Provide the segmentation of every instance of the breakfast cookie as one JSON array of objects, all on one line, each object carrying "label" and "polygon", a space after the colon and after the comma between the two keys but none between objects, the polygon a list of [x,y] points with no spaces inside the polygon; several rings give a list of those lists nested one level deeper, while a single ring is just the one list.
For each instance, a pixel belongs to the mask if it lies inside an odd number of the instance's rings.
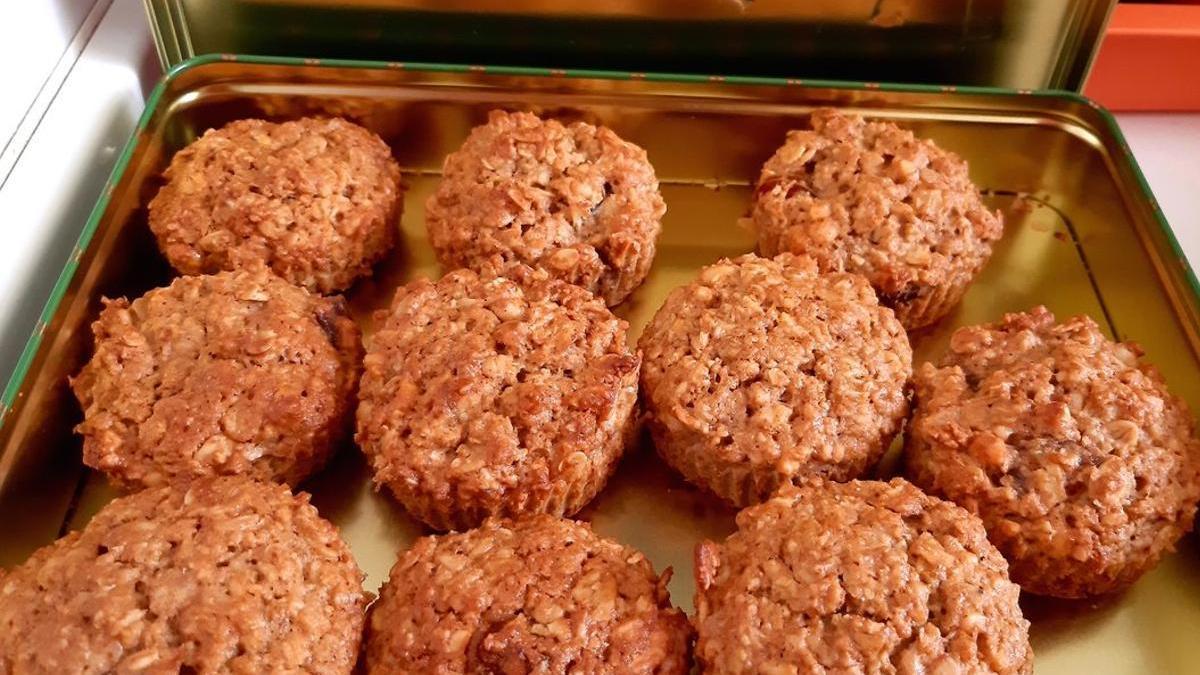
[{"label": "breakfast cookie", "polygon": [[325,294],[346,289],[359,277],[370,274],[372,265],[383,257],[397,239],[403,192],[399,168],[386,144],[373,132],[341,119],[304,118],[279,124],[255,119],[235,121],[219,129],[211,130],[175,155],[164,174],[166,182],[149,205],[149,223],[160,249],[174,268],[184,274],[211,273],[263,264],[293,283]]},{"label": "breakfast cookie", "polygon": [[604,303],[584,289],[550,277],[545,271],[518,266],[505,277],[482,277],[469,270],[456,270],[436,281],[421,278],[398,290],[390,310],[378,314],[379,329],[369,341],[359,398],[357,439],[373,465],[376,485],[387,486],[413,515],[438,530],[474,527],[490,515],[519,516],[535,513],[572,515],[593,498],[604,485],[633,436],[640,358],[626,347],[627,323],[613,316]]},{"label": "breakfast cookie", "polygon": [[907,443],[907,474],[919,485],[980,515],[996,547],[1008,558],[1014,580],[1030,593],[1073,598],[1109,593],[1128,587],[1157,562],[1191,526],[1200,492],[1200,446],[1194,436],[1192,417],[1183,401],[1170,395],[1159,372],[1138,360],[1141,352],[1135,344],[1111,342],[1090,317],[1078,316],[1059,323],[1045,307],[1037,307],[1027,313],[1007,314],[1001,322],[959,329],[952,337],[949,351],[937,366],[925,363],[915,377],[917,405]]},{"label": "breakfast cookie", "polygon": [[654,442],[661,456],[688,479],[736,505],[745,506],[765,499],[779,486],[810,475],[846,481],[872,469],[900,429],[909,409],[906,394],[912,355],[907,336],[891,310],[880,305],[865,278],[847,273],[818,274],[811,261],[786,254],[772,260],[750,255],[704,267],[696,280],[673,291],[643,333],[638,344],[645,357],[641,380],[643,401]]},{"label": "breakfast cookie", "polygon": [[979,520],[958,506],[926,495],[902,479],[889,482],[861,481],[838,483],[816,480],[799,487],[787,486],[771,499],[737,514],[738,530],[721,544],[704,542],[697,548],[696,655],[702,673],[726,675],[760,673],[978,673],[1025,674],[1033,672],[1028,627],[1018,604],[1019,588],[1008,579],[1006,562],[988,540]]},{"label": "breakfast cookie", "polygon": [[565,126],[556,120],[543,120],[529,113],[492,111],[486,124],[473,129],[461,149],[445,158],[442,181],[425,206],[429,240],[442,264],[450,269],[464,267],[483,272],[496,272],[514,262],[540,267],[559,278],[591,290],[610,306],[618,304],[642,283],[651,265],[666,206],[658,190],[658,181],[643,149],[618,137],[612,130],[580,121]]},{"label": "breakfast cookie", "polygon": [[322,467],[339,442],[348,437],[361,351],[358,329],[346,313],[341,299],[320,296],[286,282],[260,266],[254,269],[180,278],[133,301],[109,300],[92,328],[96,344],[92,358],[71,384],[85,414],[77,430],[83,437],[83,461],[128,490],[213,474],[244,474],[263,481],[281,481],[294,485]]},{"label": "breakfast cookie", "polygon": [[965,160],[889,122],[871,121],[825,108],[811,114],[810,129],[790,132],[784,145],[765,164],[757,184],[750,221],[757,234],[759,251],[768,257],[787,251],[813,257],[824,271],[849,271],[865,276],[907,329],[916,329],[936,322],[956,305],[992,253],[992,245],[1003,235],[1002,215],[983,206],[979,189],[971,182]]},{"label": "breakfast cookie", "polygon": [[683,675],[689,672],[688,652],[692,630],[685,615],[671,605],[667,587],[670,571],[658,576],[642,553],[593,533],[588,525],[540,514],[518,522],[490,518],[482,527],[459,534],[424,537],[399,557],[368,618],[365,655],[366,671],[371,675],[411,673],[491,673]]},{"label": "breakfast cookie", "polygon": [[363,576],[334,526],[320,518],[304,494],[295,496],[284,486],[259,483],[243,477],[200,478],[186,486],[152,488],[115,500],[98,512],[86,526],[35,552],[29,560],[0,579],[0,673],[67,673],[281,673],[350,674],[358,657],[366,598],[362,590]]}]

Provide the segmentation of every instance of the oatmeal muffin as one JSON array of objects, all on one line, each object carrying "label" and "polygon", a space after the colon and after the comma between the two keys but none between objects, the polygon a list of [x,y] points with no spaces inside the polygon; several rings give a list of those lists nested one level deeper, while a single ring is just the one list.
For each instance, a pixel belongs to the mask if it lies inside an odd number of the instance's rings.
[{"label": "oatmeal muffin", "polygon": [[487,123],[473,130],[460,150],[445,158],[441,183],[426,204],[426,221],[430,242],[443,266],[493,273],[514,262],[541,267],[556,277],[591,290],[611,306],[620,303],[644,280],[653,259],[665,205],[658,189],[658,181],[643,149],[622,139],[609,129],[577,121],[568,126],[527,113],[492,112]]},{"label": "oatmeal muffin", "polygon": [[482,527],[459,534],[424,537],[399,557],[367,621],[365,659],[367,672],[373,675],[409,673],[491,673],[684,675],[689,672],[688,654],[691,628],[683,612],[671,606],[667,585],[670,569],[659,577],[642,553],[593,533],[588,525],[540,514],[518,522],[490,518]]},{"label": "oatmeal muffin", "polygon": [[824,108],[811,114],[811,129],[790,132],[785,143],[764,166],[756,190],[751,219],[763,255],[771,256],[787,251],[808,255],[817,260],[823,270],[853,272],[865,276],[907,329],[919,328],[935,322],[953,308],[991,255],[993,243],[1001,237],[1003,226],[1000,214],[983,206],[978,188],[970,181],[965,160],[888,122],[870,121]]},{"label": "oatmeal muffin", "polygon": [[581,288],[550,277],[545,271],[519,266],[509,271],[509,277],[482,277],[469,270],[454,271],[435,282],[423,278],[400,289],[367,348],[358,412],[358,441],[371,460],[377,485],[386,485],[413,515],[439,530],[473,528],[490,515],[519,516],[537,512],[571,515],[593,498],[608,479],[633,434],[640,358],[626,347],[627,324],[613,316],[600,300]]},{"label": "oatmeal muffin", "polygon": [[912,356],[907,336],[890,309],[880,306],[869,284],[861,276],[845,273],[818,274],[810,261],[785,254],[773,260],[750,255],[704,267],[695,281],[672,292],[645,330],[639,344],[645,359],[641,380],[643,401],[654,442],[663,459],[694,483],[741,507],[763,500],[781,485],[809,475],[847,481],[872,468],[900,429],[908,410],[906,391]]},{"label": "oatmeal muffin", "polygon": [[318,296],[258,268],[206,276],[182,277],[131,302],[109,299],[93,327],[95,354],[71,384],[85,414],[76,430],[83,435],[83,461],[104,472],[120,487],[134,489],[213,474],[244,474],[259,480],[297,483],[320,468],[351,429],[351,408],[361,356],[358,328],[346,314],[341,299]]},{"label": "oatmeal muffin", "polygon": [[370,271],[396,241],[402,202],[400,171],[386,144],[374,133],[341,119],[306,118],[277,124],[255,119],[236,121],[206,134],[175,155],[164,175],[166,183],[149,205],[149,224],[167,260],[182,274],[201,274],[265,264],[290,282],[324,293],[339,292]]},{"label": "oatmeal muffin", "polygon": [[925,363],[915,377],[917,406],[907,445],[907,472],[916,483],[932,493],[952,500],[981,517],[993,542],[1009,560],[1014,581],[1034,593],[1071,599],[1123,590],[1152,567],[1190,529],[1200,494],[1200,453],[1186,404],[1169,394],[1158,371],[1139,362],[1140,350],[1135,344],[1110,342],[1091,318],[1077,316],[1058,325],[1049,310],[1039,306],[1027,313],[1005,315],[1002,322],[957,330],[939,366]]},{"label": "oatmeal muffin", "polygon": [[956,505],[926,495],[900,478],[890,482],[860,481],[837,483],[816,480],[799,487],[785,487],[771,500],[737,514],[738,530],[723,543],[701,542],[696,552],[696,655],[704,674],[763,673],[1032,673],[1032,653],[1028,637],[1029,625],[1018,606],[1019,588],[1008,579],[1006,561],[988,541],[979,520]]},{"label": "oatmeal muffin", "polygon": [[361,585],[364,578],[334,526],[320,518],[306,495],[293,496],[285,486],[262,484],[243,477],[200,478],[187,486],[153,488],[111,502],[83,528],[38,551],[0,582],[0,673],[350,673],[356,661],[366,601]]}]

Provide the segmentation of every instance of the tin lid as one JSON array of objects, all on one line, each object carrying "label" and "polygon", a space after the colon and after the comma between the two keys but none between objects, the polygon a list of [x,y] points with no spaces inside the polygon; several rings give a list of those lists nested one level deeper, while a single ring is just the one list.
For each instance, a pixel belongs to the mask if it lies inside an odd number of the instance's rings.
[{"label": "tin lid", "polygon": [[198,54],[216,53],[620,70],[724,74],[1022,88],[1081,89],[1114,0],[635,0],[145,0],[161,59],[169,67]]}]

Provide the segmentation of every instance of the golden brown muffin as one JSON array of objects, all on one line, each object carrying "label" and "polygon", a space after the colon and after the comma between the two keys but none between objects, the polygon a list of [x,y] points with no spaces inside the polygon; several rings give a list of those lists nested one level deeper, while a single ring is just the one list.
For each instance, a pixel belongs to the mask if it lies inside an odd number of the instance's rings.
[{"label": "golden brown muffin", "polygon": [[83,437],[84,464],[105,472],[114,483],[129,490],[207,475],[242,474],[264,481],[282,481],[294,485],[322,467],[338,443],[349,436],[351,402],[357,382],[361,352],[358,329],[346,314],[341,298],[324,298],[284,281],[263,267],[208,276],[182,277],[131,302],[109,299],[94,326],[95,354],[71,384],[84,410],[84,420],[76,429]]},{"label": "golden brown muffin", "polygon": [[642,553],[597,535],[585,524],[541,514],[518,522],[490,518],[482,527],[459,534],[425,537],[400,556],[369,615],[366,642],[366,669],[372,675],[411,673],[517,673],[560,674],[683,675],[689,672],[688,652],[692,630],[685,615],[671,605],[667,585],[670,569],[659,577]]},{"label": "golden brown muffin", "polygon": [[785,143],[764,166],[756,190],[751,219],[762,255],[772,256],[784,251],[811,256],[827,271],[850,271],[867,277],[884,305],[890,306],[907,329],[921,328],[940,319],[958,303],[968,286],[990,257],[993,243],[1002,236],[1003,224],[1000,214],[983,206],[978,188],[970,180],[965,160],[889,122],[871,121],[825,108],[812,113],[809,130],[790,131]]},{"label": "golden brown muffin", "polygon": [[552,278],[544,271],[522,267],[510,271],[510,277],[482,278],[470,270],[454,271],[435,282],[423,278],[398,290],[389,313],[381,312],[365,358],[358,413],[358,441],[371,460],[377,485],[386,485],[413,515],[439,530],[474,527],[491,515],[518,516],[536,513],[572,515],[594,497],[608,479],[633,434],[640,358],[626,347],[627,323],[614,317],[600,300],[581,288]]},{"label": "golden brown muffin", "polygon": [[430,242],[443,266],[494,273],[514,262],[540,267],[559,278],[591,290],[611,306],[619,303],[641,284],[651,265],[666,206],[658,190],[658,181],[643,149],[618,137],[612,130],[578,121],[566,126],[554,120],[543,120],[529,113],[493,111],[487,123],[473,130],[460,150],[445,158],[442,181],[426,204],[426,221]]},{"label": "golden brown muffin", "polygon": [[1018,605],[1019,588],[1008,579],[1006,562],[988,540],[979,520],[956,505],[926,495],[902,479],[889,482],[857,481],[846,483],[815,481],[800,487],[785,487],[773,499],[737,514],[738,531],[720,545],[705,541],[697,548],[696,655],[703,674],[885,673],[1032,673],[1028,626]]},{"label": "golden brown muffin", "polygon": [[695,281],[672,292],[644,332],[638,344],[643,353],[642,396],[655,446],[664,459],[692,482],[739,506],[759,502],[781,485],[802,477],[818,475],[841,481],[856,477],[874,466],[907,416],[906,386],[911,372],[911,351],[906,334],[890,309],[879,305],[869,284],[860,276],[844,273],[818,274],[810,261],[785,254],[773,260],[750,255],[704,267]]},{"label": "golden brown muffin", "polygon": [[153,488],[111,502],[83,528],[35,552],[29,560],[0,579],[0,673],[70,673],[280,673],[349,674],[353,669],[360,643],[366,599],[361,588],[363,577],[334,526],[320,518],[304,493],[294,497],[285,486],[259,483],[243,477],[200,478],[188,486]]},{"label": "golden brown muffin", "polygon": [[1191,526],[1200,494],[1200,446],[1194,436],[1192,417],[1184,402],[1170,395],[1158,371],[1138,361],[1141,351],[1135,344],[1110,342],[1091,318],[1079,316],[1059,324],[1043,306],[1026,313],[1006,315],[1001,322],[957,330],[940,365],[924,364],[915,376],[917,406],[907,444],[907,473],[929,492],[951,499],[981,517],[993,542],[1010,562],[1013,579],[1030,593],[1072,598],[1115,592],[1129,586],[1158,561]]},{"label": "golden brown muffin", "polygon": [[264,264],[289,281],[324,294],[343,290],[370,271],[396,241],[402,204],[401,173],[386,144],[374,133],[341,119],[305,118],[277,124],[260,120],[239,120],[207,133],[175,155],[164,175],[166,183],[149,205],[149,224],[166,259],[182,274],[203,274]]}]

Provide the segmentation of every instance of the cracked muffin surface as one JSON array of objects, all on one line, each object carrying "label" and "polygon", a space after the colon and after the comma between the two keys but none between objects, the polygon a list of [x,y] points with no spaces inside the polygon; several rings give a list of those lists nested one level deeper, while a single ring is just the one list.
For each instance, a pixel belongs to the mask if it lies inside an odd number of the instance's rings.
[{"label": "cracked muffin surface", "polygon": [[640,358],[626,347],[627,326],[586,290],[550,277],[545,271],[519,266],[508,271],[509,277],[482,277],[469,270],[456,270],[436,281],[419,279],[398,290],[389,311],[379,313],[379,329],[369,340],[357,416],[359,443],[370,459],[377,486],[387,486],[412,514],[438,530],[474,527],[490,515],[517,516],[541,512],[569,516],[584,506],[603,487],[633,435]]},{"label": "cracked muffin surface", "polygon": [[346,289],[358,278],[370,274],[372,265],[383,257],[397,240],[402,200],[401,172],[384,140],[368,130],[339,118],[306,118],[280,123],[253,119],[239,120],[208,132],[176,154],[164,174],[165,183],[149,205],[149,224],[163,253],[174,268],[184,274],[203,274],[264,264],[285,279],[314,291],[330,293]]},{"label": "cracked muffin surface", "polygon": [[243,477],[200,478],[188,485],[153,488],[110,502],[83,528],[35,552],[29,560],[0,579],[0,673],[315,673],[351,673],[358,655],[366,599],[361,587],[363,577],[333,525],[321,519],[304,494],[295,496],[284,486],[259,483]]},{"label": "cracked muffin surface", "polygon": [[765,163],[757,184],[750,221],[757,234],[760,253],[769,257],[788,251],[813,257],[824,270],[847,271],[864,275],[875,288],[882,303],[893,308],[906,328],[915,329],[932,323],[950,311],[985,264],[1004,228],[1001,215],[984,207],[979,190],[970,180],[966,162],[956,155],[889,122],[867,120],[826,108],[812,112],[809,129],[790,132],[784,145]]},{"label": "cracked muffin surface", "polygon": [[376,675],[395,673],[479,674],[488,673],[683,675],[689,672],[688,650],[692,631],[685,615],[671,605],[667,587],[670,571],[658,576],[649,561],[639,552],[593,533],[589,525],[541,514],[518,522],[490,518],[482,527],[459,534],[424,537],[400,556],[367,620],[365,659],[367,672]]},{"label": "cracked muffin surface", "polygon": [[810,260],[785,254],[773,260],[749,255],[720,261],[701,270],[696,280],[671,292],[638,341],[643,354],[642,396],[655,446],[664,459],[691,481],[740,506],[762,501],[781,485],[813,474],[843,481],[858,476],[875,465],[908,415],[906,389],[913,358],[907,336],[891,310],[878,304],[870,285],[861,276],[845,273],[819,274]]},{"label": "cracked muffin surface", "polygon": [[358,328],[347,315],[341,299],[319,296],[286,282],[260,266],[249,270],[180,278],[133,301],[109,299],[92,327],[95,343],[93,357],[70,383],[85,413],[76,430],[83,436],[83,459],[86,465],[105,472],[116,485],[129,490],[206,475],[243,474],[261,480],[296,484],[320,468],[351,429],[351,402],[357,382],[361,349]]},{"label": "cracked muffin surface", "polygon": [[981,516],[993,541],[1009,560],[1014,580],[1033,593],[1072,598],[1110,593],[1128,587],[1155,564],[1191,526],[1200,494],[1200,451],[1187,405],[1169,393],[1158,370],[1139,361],[1141,351],[1135,344],[1111,342],[1092,319],[1081,315],[1059,323],[1045,307],[1008,315],[1000,322],[958,329],[939,365],[923,364],[915,378],[917,403],[907,448],[906,473],[926,490],[956,502]]},{"label": "cracked muffin surface", "polygon": [[885,673],[982,673],[1025,674],[1033,672],[1028,626],[1018,605],[1019,588],[1008,579],[1006,562],[989,542],[979,520],[954,504],[928,496],[900,478],[890,482],[860,481],[837,483],[820,480],[783,488],[774,498],[737,514],[737,531],[721,544],[704,542],[697,547],[696,656],[704,674],[768,673],[772,675],[830,672]]},{"label": "cracked muffin surface", "polygon": [[665,207],[655,174],[642,148],[621,139],[610,129],[581,122],[565,125],[555,120],[543,120],[530,113],[493,111],[486,124],[473,129],[461,148],[446,158],[441,183],[426,204],[426,221],[430,242],[442,264],[449,268],[467,267],[481,272],[495,272],[514,262],[540,267],[559,278],[589,289],[611,306],[618,304],[643,282],[653,260]]}]

